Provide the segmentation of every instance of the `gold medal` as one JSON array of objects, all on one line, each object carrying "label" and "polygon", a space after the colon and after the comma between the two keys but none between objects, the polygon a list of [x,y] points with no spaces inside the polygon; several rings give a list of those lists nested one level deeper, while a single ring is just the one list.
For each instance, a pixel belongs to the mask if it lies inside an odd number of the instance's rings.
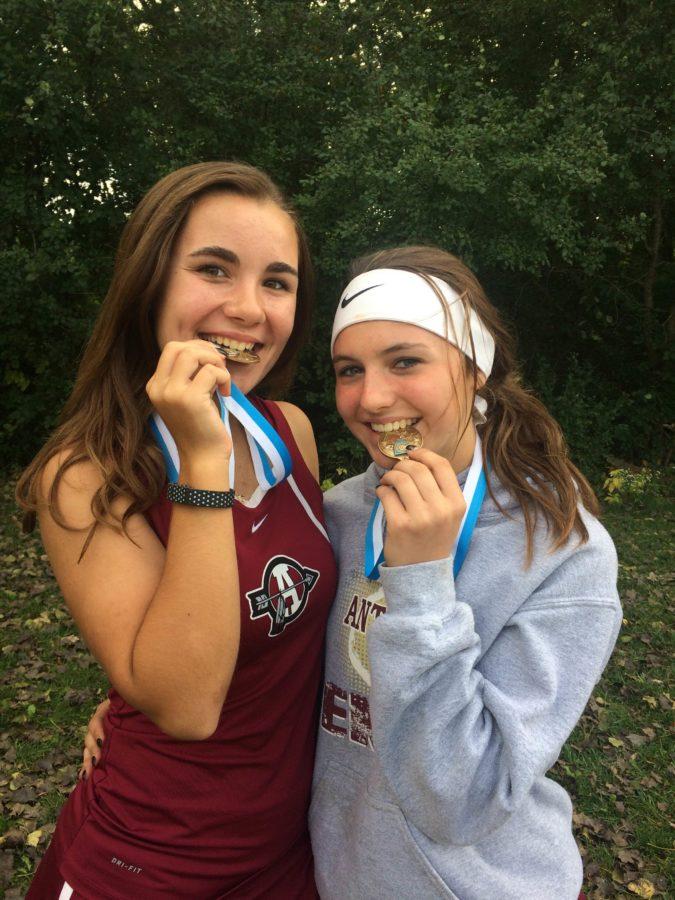
[{"label": "gold medal", "polygon": [[228,346],[213,344],[216,348],[226,359],[243,364],[254,364],[260,362],[260,357],[251,351],[232,348]]},{"label": "gold medal", "polygon": [[379,448],[383,454],[393,459],[407,458],[408,454],[408,446],[412,445],[416,449],[423,447],[423,439],[421,434],[414,427],[410,426],[402,430],[400,430],[382,433],[378,443]]}]

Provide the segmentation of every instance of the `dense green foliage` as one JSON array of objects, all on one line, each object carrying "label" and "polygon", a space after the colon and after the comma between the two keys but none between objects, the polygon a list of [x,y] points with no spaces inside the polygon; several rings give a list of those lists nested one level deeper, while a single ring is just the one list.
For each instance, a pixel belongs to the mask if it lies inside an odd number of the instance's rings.
[{"label": "dense green foliage", "polygon": [[401,242],[435,242],[461,255],[473,266],[519,334],[525,375],[565,425],[578,462],[597,476],[609,455],[635,461],[663,456],[673,416],[672,339],[675,328],[668,304],[674,277],[670,218],[672,150],[667,135],[671,92],[667,80],[672,49],[666,0],[558,1],[540,0],[255,0],[0,0],[2,146],[0,344],[0,452],[4,461],[24,462],[44,438],[74,377],[76,361],[106,287],[120,226],[143,192],[159,177],[179,165],[212,158],[241,158],[266,169],[295,199],[308,226],[320,273],[320,305],[315,340],[299,375],[295,395],[312,417],[320,434],[326,475],[358,455],[332,412],[327,329],[348,261],[359,252]]}]

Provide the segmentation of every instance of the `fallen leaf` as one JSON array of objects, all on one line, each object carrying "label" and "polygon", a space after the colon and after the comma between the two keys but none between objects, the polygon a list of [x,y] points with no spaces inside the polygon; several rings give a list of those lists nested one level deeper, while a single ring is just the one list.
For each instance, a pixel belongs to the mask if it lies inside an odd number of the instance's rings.
[{"label": "fallen leaf", "polygon": [[25,839],[24,833],[18,829],[11,829],[1,836],[0,837],[0,845],[4,848],[17,848],[23,846]]},{"label": "fallen leaf", "polygon": [[4,852],[0,852],[0,890],[11,881],[14,865],[14,855],[12,851],[6,851]]},{"label": "fallen leaf", "polygon": [[36,794],[34,789],[29,786],[24,786],[14,791],[11,800],[16,803],[30,803],[36,800]]},{"label": "fallen leaf", "polygon": [[621,834],[615,831],[608,830],[607,828],[606,832],[599,836],[618,847],[627,847],[628,842],[626,838]]},{"label": "fallen leaf", "polygon": [[39,842],[42,835],[42,829],[38,829],[28,834],[26,841],[26,845],[37,848]]},{"label": "fallen leaf", "polygon": [[640,897],[648,900],[654,896],[655,888],[653,884],[648,879],[641,879],[637,882],[630,882],[627,886],[630,891]]}]

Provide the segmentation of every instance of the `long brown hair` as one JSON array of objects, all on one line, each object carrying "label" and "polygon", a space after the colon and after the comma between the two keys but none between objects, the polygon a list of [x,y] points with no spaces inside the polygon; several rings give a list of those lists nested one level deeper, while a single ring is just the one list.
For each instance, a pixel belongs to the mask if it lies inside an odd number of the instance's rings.
[{"label": "long brown hair", "polygon": [[[209,162],[184,167],[166,176],[151,188],[137,206],[123,230],[116,256],[111,283],[81,361],[74,387],[62,411],[57,428],[21,476],[16,489],[17,502],[25,510],[23,530],[32,530],[41,496],[41,476],[50,458],[63,452],[47,498],[50,514],[61,526],[69,528],[58,506],[58,486],[67,469],[86,460],[95,464],[103,481],[93,496],[91,507],[94,520],[84,551],[98,522],[115,523],[125,531],[129,517],[148,508],[159,496],[165,477],[161,456],[148,432],[147,421],[151,410],[145,387],[156,367],[160,353],[155,334],[155,317],[164,291],[174,247],[192,207],[199,198],[218,191],[274,203],[288,214],[295,225],[299,257],[299,281],[294,326],[284,351],[258,388],[276,396],[290,385],[300,349],[309,332],[314,292],[313,270],[306,237],[294,211],[267,174],[249,165],[231,162]],[[131,501],[121,519],[111,513],[112,502],[122,494]]]},{"label": "long brown hair", "polygon": [[[522,385],[516,361],[514,338],[487,297],[477,278],[460,259],[441,249],[431,246],[408,246],[379,251],[359,258],[351,265],[350,278],[377,268],[398,268],[428,277],[435,276],[450,285],[460,297],[466,313],[473,308],[495,341],[495,354],[492,370],[484,385],[477,389],[479,373],[475,360],[465,357],[476,393],[487,401],[486,423],[480,427],[484,458],[493,472],[522,508],[527,533],[528,563],[532,556],[534,531],[538,516],[542,515],[549,529],[553,549],[563,546],[574,530],[582,543],[588,539],[588,532],[578,510],[578,500],[593,514],[598,515],[599,505],[591,486],[569,458],[567,446],[560,427],[540,401]],[[488,477],[488,487],[493,500],[497,501],[492,492]]]}]

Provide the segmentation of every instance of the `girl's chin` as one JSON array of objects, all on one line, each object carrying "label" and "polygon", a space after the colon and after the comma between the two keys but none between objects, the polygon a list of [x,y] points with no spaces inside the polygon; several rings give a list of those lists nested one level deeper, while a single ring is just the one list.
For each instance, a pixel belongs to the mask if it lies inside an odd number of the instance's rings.
[{"label": "girl's chin", "polygon": [[254,392],[257,385],[261,383],[268,371],[268,367],[263,368],[259,363],[254,366],[249,366],[242,364],[237,364],[230,361],[228,365],[228,369],[233,383],[244,393]]}]

